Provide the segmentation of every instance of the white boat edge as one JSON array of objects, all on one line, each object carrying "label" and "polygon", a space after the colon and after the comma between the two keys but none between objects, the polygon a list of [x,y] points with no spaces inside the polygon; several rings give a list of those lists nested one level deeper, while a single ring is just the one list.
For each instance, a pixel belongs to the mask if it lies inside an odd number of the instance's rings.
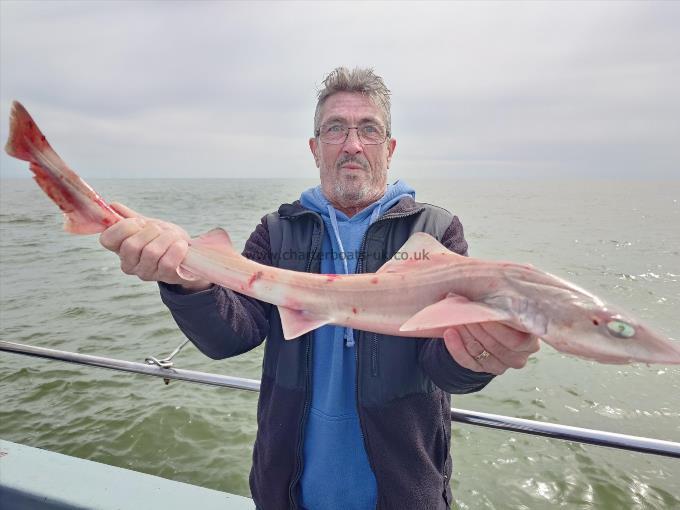
[{"label": "white boat edge", "polygon": [[167,510],[194,508],[199,503],[202,510],[255,510],[254,502],[248,498],[160,477],[10,442],[0,439],[0,506],[3,510],[26,509],[73,509],[120,510],[145,508],[149,509],[160,508]]}]

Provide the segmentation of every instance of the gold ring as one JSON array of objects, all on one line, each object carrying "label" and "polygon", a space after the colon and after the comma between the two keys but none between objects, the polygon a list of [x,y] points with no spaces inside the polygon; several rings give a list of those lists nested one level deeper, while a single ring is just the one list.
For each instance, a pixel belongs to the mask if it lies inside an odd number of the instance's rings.
[{"label": "gold ring", "polygon": [[481,361],[489,357],[490,355],[489,351],[483,350],[480,354],[474,357],[474,360],[479,361]]}]

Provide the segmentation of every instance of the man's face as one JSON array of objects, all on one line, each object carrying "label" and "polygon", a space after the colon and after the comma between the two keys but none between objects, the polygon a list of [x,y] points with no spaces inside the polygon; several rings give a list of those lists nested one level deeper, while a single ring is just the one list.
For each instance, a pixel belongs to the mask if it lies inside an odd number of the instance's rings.
[{"label": "man's face", "polygon": [[[364,208],[384,194],[387,178],[387,172],[396,144],[396,139],[389,139],[380,145],[365,145],[358,139],[357,129],[351,129],[344,144],[334,145],[323,143],[317,138],[310,139],[309,144],[320,172],[321,187],[326,197],[333,204],[342,208]],[[369,97],[361,93],[339,92],[327,98],[321,109],[320,126],[338,122],[348,127],[354,127],[369,123],[378,124],[385,128],[385,120],[380,110]]]}]

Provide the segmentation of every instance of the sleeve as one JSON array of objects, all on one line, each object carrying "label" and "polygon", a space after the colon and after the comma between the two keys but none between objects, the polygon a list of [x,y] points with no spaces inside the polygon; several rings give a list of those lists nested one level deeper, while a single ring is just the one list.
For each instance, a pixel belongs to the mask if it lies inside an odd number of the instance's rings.
[{"label": "sleeve", "polygon": [[[424,342],[420,352],[420,364],[436,385],[448,393],[457,394],[471,393],[481,390],[496,376],[492,374],[473,371],[461,366],[452,358],[441,339],[432,339]],[[464,237],[463,227],[458,217],[454,216],[449,226],[444,233],[441,242],[448,249],[462,255],[468,256],[468,245]]]},{"label": "sleeve", "polygon": [[[248,351],[260,345],[269,333],[269,317],[271,305],[216,285],[204,291],[193,293],[183,293],[180,285],[171,285],[159,282],[160,294],[163,302],[169,309],[175,321],[181,330],[201,352],[213,359],[221,359],[231,357]],[[268,230],[265,216],[247,241],[243,254],[247,258],[266,265],[272,265]]]}]

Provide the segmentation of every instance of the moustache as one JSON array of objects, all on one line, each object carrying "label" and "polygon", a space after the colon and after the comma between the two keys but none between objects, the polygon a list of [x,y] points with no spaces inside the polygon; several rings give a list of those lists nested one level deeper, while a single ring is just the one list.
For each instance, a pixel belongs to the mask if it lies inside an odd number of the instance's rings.
[{"label": "moustache", "polygon": [[367,160],[365,158],[352,155],[346,155],[341,158],[336,164],[336,168],[339,169],[344,165],[350,163],[355,164],[361,166],[363,170],[368,170],[369,165]]}]

